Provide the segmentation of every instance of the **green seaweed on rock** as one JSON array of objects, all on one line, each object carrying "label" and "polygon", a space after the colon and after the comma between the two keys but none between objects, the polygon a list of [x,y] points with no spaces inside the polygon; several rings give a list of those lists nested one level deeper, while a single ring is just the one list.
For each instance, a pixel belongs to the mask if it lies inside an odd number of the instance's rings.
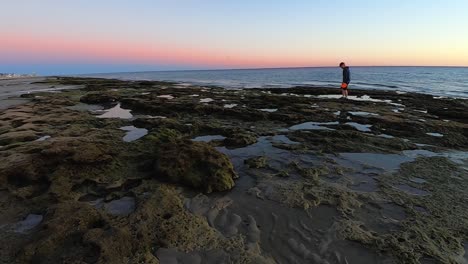
[{"label": "green seaweed on rock", "polygon": [[188,140],[181,140],[174,142],[164,143],[157,147],[155,158],[155,177],[163,177],[173,182],[181,183],[194,188],[203,190],[208,193],[215,191],[225,191],[234,187],[234,180],[237,176],[228,157],[218,151],[208,144],[200,142],[195,142]]}]

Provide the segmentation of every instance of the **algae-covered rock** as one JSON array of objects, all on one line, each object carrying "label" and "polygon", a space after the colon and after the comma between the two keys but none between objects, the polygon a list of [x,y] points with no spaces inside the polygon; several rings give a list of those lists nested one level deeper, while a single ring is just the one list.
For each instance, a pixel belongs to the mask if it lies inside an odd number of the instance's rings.
[{"label": "algae-covered rock", "polygon": [[124,171],[119,161],[115,158],[117,152],[103,142],[97,142],[91,143],[81,139],[79,140],[71,138],[61,138],[45,142],[47,148],[42,149],[42,147],[26,146],[24,150],[15,152],[4,152],[3,156],[0,160],[0,188],[7,189],[16,196],[22,198],[33,198],[47,193],[63,198],[73,195],[72,190],[73,185],[78,184],[88,179],[94,182],[111,182],[120,178]]},{"label": "algae-covered rock", "polygon": [[94,245],[85,243],[82,239],[86,231],[91,227],[102,221],[97,211],[89,205],[85,205],[74,202],[67,202],[51,207],[47,213],[44,220],[43,227],[32,241],[25,246],[19,253],[18,259],[20,263],[77,263],[90,262],[95,263],[99,258],[98,248]]},{"label": "algae-covered rock", "polygon": [[8,132],[1,135],[0,136],[0,145],[6,145],[14,143],[32,141],[38,138],[37,134],[33,131],[18,131],[16,132]]},{"label": "algae-covered rock", "polygon": [[165,143],[177,141],[181,136],[180,132],[176,130],[167,128],[163,128],[155,131],[146,136],[147,140],[154,142],[161,143]]},{"label": "algae-covered rock", "polygon": [[244,147],[250,145],[251,145],[257,142],[257,138],[255,134],[246,132],[244,133],[235,133],[231,135],[224,140],[225,145],[229,147],[233,147],[237,148]]},{"label": "algae-covered rock", "polygon": [[72,158],[73,161],[79,163],[95,163],[106,162],[112,159],[112,158],[107,151],[109,151],[101,144],[91,144],[87,143],[89,144],[84,144],[79,146],[75,148],[75,152]]},{"label": "algae-covered rock", "polygon": [[61,139],[53,142],[48,148],[41,151],[40,153],[44,158],[51,159],[58,159],[62,162],[69,158],[77,163],[95,163],[106,162],[110,160],[113,153],[109,151],[109,147],[102,142],[88,142],[83,140],[65,139]]},{"label": "algae-covered rock", "polygon": [[84,103],[94,104],[103,103],[109,103],[117,101],[119,98],[116,94],[110,93],[88,93],[80,98],[80,101]]},{"label": "algae-covered rock", "polygon": [[135,212],[131,215],[129,220],[134,233],[139,237],[139,241],[146,245],[156,244],[157,247],[179,248],[185,251],[192,251],[200,247],[206,247],[216,245],[219,238],[215,230],[209,227],[208,223],[200,217],[195,217],[187,210],[185,210],[183,202],[176,189],[170,186],[164,185],[155,185],[149,182],[145,182],[140,188],[144,191],[151,190],[151,195],[140,202]]},{"label": "algae-covered rock", "polygon": [[245,160],[245,164],[246,164],[251,168],[263,168],[267,167],[268,163],[267,162],[267,158],[264,156],[259,156],[261,157],[256,157]]},{"label": "algae-covered rock", "polygon": [[226,155],[219,152],[208,144],[199,142],[194,142],[187,140],[180,141],[162,144],[157,151],[155,163],[155,172],[157,176],[161,176],[173,182],[181,183],[198,189],[202,189],[209,193],[213,191],[223,191],[228,190],[234,187],[234,178],[237,177],[234,171],[233,166]]},{"label": "algae-covered rock", "polygon": [[346,152],[396,152],[409,149],[413,149],[416,147],[412,143],[396,138],[384,138],[368,135],[357,131],[347,130],[316,130],[312,131],[295,131],[287,136],[292,140],[300,142],[309,148],[319,150],[325,153]]},{"label": "algae-covered rock", "polygon": [[318,166],[320,167],[304,168],[297,167],[299,168],[297,168],[299,172],[304,178],[313,180],[314,182],[318,182],[320,176],[329,174],[330,171],[329,171],[328,167],[324,166]]}]

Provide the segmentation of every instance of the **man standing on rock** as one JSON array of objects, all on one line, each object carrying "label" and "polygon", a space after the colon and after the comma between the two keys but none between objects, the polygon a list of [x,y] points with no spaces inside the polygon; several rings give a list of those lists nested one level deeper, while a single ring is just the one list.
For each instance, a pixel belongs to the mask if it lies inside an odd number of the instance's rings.
[{"label": "man standing on rock", "polygon": [[348,88],[350,81],[350,71],[348,66],[343,62],[341,62],[339,66],[339,67],[343,69],[343,80],[341,85],[342,97],[343,98],[347,98],[348,96]]}]

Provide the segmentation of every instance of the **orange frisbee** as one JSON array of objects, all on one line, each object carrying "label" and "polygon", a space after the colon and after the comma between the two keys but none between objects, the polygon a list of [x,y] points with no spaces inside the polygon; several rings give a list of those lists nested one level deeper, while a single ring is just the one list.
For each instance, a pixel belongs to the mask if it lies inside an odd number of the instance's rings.
[{"label": "orange frisbee", "polygon": [[343,89],[347,89],[348,88],[348,84],[344,83],[342,83],[341,88]]}]

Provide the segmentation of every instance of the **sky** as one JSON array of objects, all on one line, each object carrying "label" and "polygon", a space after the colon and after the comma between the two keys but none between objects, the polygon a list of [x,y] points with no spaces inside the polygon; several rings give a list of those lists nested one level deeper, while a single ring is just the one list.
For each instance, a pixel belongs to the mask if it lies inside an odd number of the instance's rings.
[{"label": "sky", "polygon": [[468,66],[468,0],[381,0],[377,1],[359,0],[235,0],[85,0],[75,1],[53,0],[16,0],[1,2],[0,31],[0,72],[51,74],[67,74],[167,70],[300,67],[337,66],[337,62],[344,61],[353,66]]}]

